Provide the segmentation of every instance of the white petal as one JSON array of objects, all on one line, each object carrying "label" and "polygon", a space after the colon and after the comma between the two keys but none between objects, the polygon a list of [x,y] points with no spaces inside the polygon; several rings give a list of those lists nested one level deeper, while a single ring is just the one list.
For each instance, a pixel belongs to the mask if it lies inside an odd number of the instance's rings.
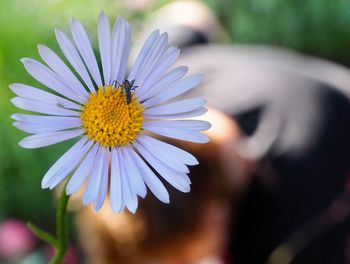
[{"label": "white petal", "polygon": [[71,157],[65,161],[67,162],[62,166],[60,170],[55,173],[48,183],[48,187],[52,190],[54,188],[69,174],[74,170],[84,157],[89,150],[93,142],[89,141],[82,147],[82,148],[75,152],[70,155]]},{"label": "white petal", "polygon": [[83,59],[87,67],[97,86],[98,87],[102,86],[102,82],[100,73],[96,59],[88,36],[83,26],[79,21],[74,18],[71,21],[71,32],[75,43],[81,56]]},{"label": "white petal", "polygon": [[211,126],[209,122],[201,120],[173,120],[169,121],[145,121],[143,125],[143,128],[151,128],[149,127],[156,128],[174,128],[187,130],[200,131],[208,130]]},{"label": "white petal", "polygon": [[[36,134],[43,133],[52,132],[80,127],[81,127],[82,123],[80,118],[69,117],[37,116],[30,115],[29,114],[30,118],[26,118],[25,117],[26,121],[17,121],[12,124],[19,129],[28,133]],[[15,116],[17,115],[12,115]]]},{"label": "white petal", "polygon": [[86,156],[81,163],[78,168],[70,179],[67,186],[66,191],[67,195],[70,195],[78,191],[90,173],[93,166],[93,163],[99,146],[100,145],[96,144],[91,148],[91,150]]},{"label": "white petal", "polygon": [[121,167],[121,182],[122,188],[123,200],[126,206],[130,212],[135,213],[138,205],[138,202],[136,193],[132,187],[128,178],[128,174],[126,166],[125,166],[123,154],[121,153],[120,149],[116,149],[117,153],[118,153],[119,163]]},{"label": "white petal", "polygon": [[69,117],[51,116],[34,115],[24,114],[12,114],[11,117],[13,119],[20,122],[25,123],[32,123],[36,124],[37,123],[44,122],[48,121],[49,122],[53,119],[57,120],[58,122],[68,120],[66,121],[70,120],[74,121],[75,120],[79,120],[79,118],[75,117]]},{"label": "white petal", "polygon": [[122,194],[121,172],[121,167],[119,163],[118,153],[117,152],[115,148],[112,148],[111,153],[111,170],[110,191],[110,202],[113,212],[117,213],[121,212],[124,208],[125,207],[124,200]]},{"label": "white petal", "polygon": [[131,156],[135,163],[138,169],[141,174],[144,181],[151,191],[158,199],[164,203],[169,203],[169,196],[168,192],[162,183],[158,178],[148,166],[133,149],[130,149],[130,152]]},{"label": "white petal", "polygon": [[139,76],[137,76],[135,80],[136,80],[135,85],[138,86],[142,86],[144,82],[145,79],[155,67],[159,62],[163,54],[166,47],[168,41],[168,37],[167,33],[162,33],[157,41],[152,48],[148,55],[145,59],[143,65],[141,66]]},{"label": "white petal", "polygon": [[139,101],[143,101],[156,95],[167,90],[173,86],[175,82],[176,82],[180,79],[187,73],[189,67],[181,66],[174,69],[168,73],[158,82],[153,86],[148,88],[147,86],[143,86],[139,88],[136,90],[136,94],[139,100]]},{"label": "white petal", "polygon": [[129,23],[126,20],[125,22],[125,38],[124,45],[121,62],[120,65],[120,70],[118,74],[118,78],[121,78],[123,81],[126,77],[126,71],[127,69],[129,56],[131,44],[131,31]]},{"label": "white petal", "polygon": [[164,164],[160,161],[151,153],[141,145],[137,142],[134,142],[134,145],[138,151],[151,166],[168,182],[177,189],[183,192],[189,192],[190,190],[189,180],[187,175],[185,174],[178,173],[172,170],[166,165]]},{"label": "white petal", "polygon": [[19,142],[19,145],[24,148],[38,148],[54,144],[71,139],[72,138],[82,135],[85,132],[81,129],[76,130],[65,131],[45,133],[36,135],[32,135],[25,138]]},{"label": "white petal", "polygon": [[202,143],[207,143],[209,140],[207,136],[196,131],[166,127],[155,127],[151,125],[149,127],[147,124],[143,124],[143,128],[152,132],[163,136],[182,140],[191,142]]},{"label": "white petal", "polygon": [[203,107],[206,103],[206,100],[197,98],[193,99],[188,99],[182,100],[167,104],[150,108],[146,109],[143,113],[145,115],[168,115],[182,113],[193,111]]},{"label": "white petal", "polygon": [[66,35],[65,33],[58,29],[56,29],[55,32],[57,41],[59,45],[61,50],[69,62],[73,67],[74,69],[80,76],[87,86],[91,92],[94,92],[95,90],[94,86],[86,69],[74,45],[71,41]]},{"label": "white petal", "polygon": [[82,147],[86,142],[87,138],[84,137],[74,145],[64,154],[53,164],[43,177],[41,185],[42,188],[47,188],[52,177],[56,175],[58,171],[60,171],[72,157],[77,157],[78,159],[78,155],[75,155]]},{"label": "white petal", "polygon": [[99,16],[98,23],[98,35],[99,47],[101,59],[102,68],[104,77],[104,81],[105,85],[106,85],[110,84],[111,68],[111,36],[109,20],[108,16],[103,12],[101,12]]},{"label": "white petal", "polygon": [[146,108],[162,103],[178,96],[190,90],[199,84],[203,76],[199,75],[193,75],[182,80],[177,83],[172,87],[164,92],[161,93],[151,98],[142,104]]},{"label": "white petal", "polygon": [[39,101],[19,97],[11,98],[11,102],[17,107],[24,110],[45,114],[61,116],[80,116],[80,112],[75,111],[68,109],[63,108],[57,105],[57,106],[50,103],[46,103]]},{"label": "white petal", "polygon": [[16,83],[15,84],[11,84],[9,87],[14,93],[20,97],[29,99],[33,99],[37,101],[41,101],[46,103],[50,103],[54,105],[58,105],[64,108],[74,109],[79,110],[81,110],[81,106],[71,101],[53,94],[34,87],[28,85]]},{"label": "white petal", "polygon": [[149,76],[147,76],[143,84],[142,85],[143,89],[148,90],[148,89],[156,84],[162,76],[170,67],[175,62],[178,57],[181,51],[174,47],[170,47],[166,52],[165,51],[159,63],[156,64],[152,72],[150,72]]},{"label": "white petal", "polygon": [[144,141],[142,137],[139,137],[138,141],[141,145],[155,156],[156,156],[158,160],[165,164],[171,169],[174,171],[181,173],[189,173],[189,169],[187,167],[182,161],[175,158],[161,148],[158,148],[149,141],[145,140]]},{"label": "white petal", "polygon": [[174,158],[180,160],[184,163],[188,165],[197,165],[198,163],[197,159],[191,154],[177,147],[164,142],[148,136],[147,135],[143,135],[140,137],[140,141],[146,142],[153,145],[157,148],[169,154],[170,155]]},{"label": "white petal", "polygon": [[134,162],[131,158],[130,151],[131,147],[124,147],[122,150],[124,154],[125,168],[127,168],[127,171],[128,175],[127,175],[131,188],[133,188],[137,194],[143,198],[147,195],[147,190],[144,182],[140,173],[136,167],[135,163]]},{"label": "white petal", "polygon": [[120,63],[122,58],[122,54],[124,45],[125,33],[125,26],[123,17],[118,17],[114,25],[112,35],[112,63],[111,78],[110,82],[117,81],[119,82],[124,81],[119,77]]},{"label": "white petal", "polygon": [[130,45],[130,30],[128,30],[128,24],[123,17],[119,17],[116,21],[113,29],[112,38],[112,74],[110,82],[112,82],[115,80],[119,82],[123,81],[125,78],[126,65],[125,60],[128,55],[123,52],[129,53],[129,47],[125,51],[126,43],[128,43],[128,46]]},{"label": "white petal", "polygon": [[34,77],[37,80],[52,90],[63,95],[64,96],[75,101],[83,104],[85,101],[70,85],[67,81],[50,69],[44,65],[32,59],[28,58],[22,58],[21,61],[24,65],[28,73]]},{"label": "white petal", "polygon": [[146,41],[138,55],[134,64],[128,77],[129,82],[130,81],[137,78],[139,76],[141,67],[144,65],[144,62],[147,56],[153,47],[154,43],[158,40],[159,36],[159,30],[154,30],[156,31],[152,32]]},{"label": "white petal", "polygon": [[69,129],[76,128],[81,126],[81,124],[66,124],[60,123],[62,124],[56,124],[54,123],[50,125],[45,125],[44,127],[41,123],[41,125],[34,125],[26,123],[14,122],[13,125],[19,129],[25,132],[33,134],[39,134],[44,133],[55,132],[64,130]]},{"label": "white petal", "polygon": [[147,119],[175,119],[186,118],[190,118],[203,115],[204,114],[208,111],[205,107],[203,107],[196,110],[182,113],[174,114],[160,115],[156,115],[144,114],[144,118]]},{"label": "white petal", "polygon": [[77,94],[81,95],[82,100],[86,100],[87,99],[89,95],[85,88],[72,72],[59,56],[53,51],[49,48],[43,45],[38,45],[38,47],[39,53],[41,57],[49,67],[65,80],[71,84],[70,87],[75,90]]},{"label": "white petal", "polygon": [[102,177],[102,173],[104,161],[103,159],[104,155],[104,152],[107,151],[103,146],[99,146],[99,148],[95,157],[90,175],[88,179],[88,182],[84,192],[83,199],[83,204],[86,205],[90,204],[93,201],[97,198],[100,186],[100,184]]},{"label": "white petal", "polygon": [[109,157],[110,151],[108,150],[106,150],[103,157],[103,166],[102,171],[101,180],[100,184],[97,198],[94,202],[94,207],[97,212],[102,206],[105,200],[105,199],[107,192],[108,186],[108,182],[109,162]]}]

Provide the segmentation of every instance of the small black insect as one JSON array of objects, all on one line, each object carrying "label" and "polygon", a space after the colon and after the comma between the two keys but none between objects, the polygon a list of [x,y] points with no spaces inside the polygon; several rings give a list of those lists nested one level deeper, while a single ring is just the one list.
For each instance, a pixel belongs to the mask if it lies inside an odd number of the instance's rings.
[{"label": "small black insect", "polygon": [[128,104],[130,104],[132,99],[132,91],[136,91],[134,90],[139,86],[134,86],[135,80],[130,81],[126,79],[121,84],[117,81],[113,81],[113,85],[117,86],[121,86],[125,95],[127,103]]}]

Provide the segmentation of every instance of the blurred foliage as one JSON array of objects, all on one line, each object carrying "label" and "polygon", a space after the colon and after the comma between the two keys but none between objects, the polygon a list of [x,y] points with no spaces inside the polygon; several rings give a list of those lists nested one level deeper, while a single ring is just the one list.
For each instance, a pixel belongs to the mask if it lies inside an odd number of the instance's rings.
[{"label": "blurred foliage", "polygon": [[[27,150],[19,147],[18,142],[26,135],[11,126],[10,114],[20,111],[11,105],[10,100],[13,95],[8,88],[9,83],[20,82],[42,87],[27,74],[19,60],[23,57],[30,57],[38,59],[37,44],[42,42],[58,52],[59,48],[55,41],[53,28],[58,26],[68,31],[70,17],[74,16],[82,20],[90,33],[92,40],[96,45],[96,20],[99,13],[102,9],[113,19],[119,14],[131,19],[135,29],[140,28],[151,12],[170,1],[150,1],[150,5],[146,6],[142,9],[128,9],[125,1],[102,0],[98,1],[88,0],[51,0],[47,1],[41,0],[2,0],[0,6],[0,112],[0,220],[5,217],[16,217],[33,221],[42,225],[52,226],[54,219],[54,199],[51,191],[40,189],[41,178],[50,166],[68,147],[71,143],[64,143],[49,147],[35,150]],[[234,43],[262,43],[290,47],[306,53],[314,54],[350,65],[350,54],[347,50],[350,42],[350,0],[204,0],[213,9]]]},{"label": "blurred foliage", "polygon": [[204,0],[215,12],[221,22],[229,32],[232,42],[237,43],[252,43],[265,44],[288,47],[302,52],[319,56],[348,65],[350,65],[350,52],[348,52],[350,41],[350,0]]}]

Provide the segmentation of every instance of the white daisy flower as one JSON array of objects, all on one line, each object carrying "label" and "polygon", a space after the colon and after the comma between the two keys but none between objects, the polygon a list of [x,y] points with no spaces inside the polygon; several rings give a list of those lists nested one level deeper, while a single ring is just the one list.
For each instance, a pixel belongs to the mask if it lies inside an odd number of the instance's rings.
[{"label": "white daisy flower", "polygon": [[84,205],[92,203],[97,211],[102,207],[109,189],[111,209],[115,212],[119,212],[126,208],[132,212],[136,211],[138,204],[138,196],[145,197],[148,189],[163,203],[169,203],[169,195],[159,176],[181,192],[190,192],[190,182],[187,165],[198,165],[196,158],[183,150],[151,137],[149,133],[192,142],[204,143],[208,141],[208,137],[199,132],[210,127],[208,122],[197,120],[177,120],[198,116],[206,112],[204,99],[188,99],[168,102],[172,99],[190,90],[200,83],[201,76],[195,75],[185,78],[188,68],[183,66],[169,70],[179,55],[179,50],[175,47],[167,47],[168,35],[157,30],[151,34],[142,48],[129,74],[126,74],[130,47],[130,25],[120,16],[116,21],[111,34],[108,16],[101,12],[98,23],[98,38],[102,75],[88,36],[81,23],[73,18],[71,24],[72,41],[59,28],[54,31],[60,48],[73,70],[51,49],[42,45],[38,45],[39,53],[46,65],[27,57],[21,60],[29,74],[52,91],[52,93],[28,85],[16,83],[9,86],[17,96],[10,101],[20,109],[42,114],[41,115],[21,114],[13,114],[14,126],[32,135],[21,140],[19,145],[25,148],[39,148],[78,137],[80,138],[65,154],[56,161],[43,177],[42,188],[54,188],[71,174],[66,189],[68,195],[75,193],[86,183],[83,198]]}]

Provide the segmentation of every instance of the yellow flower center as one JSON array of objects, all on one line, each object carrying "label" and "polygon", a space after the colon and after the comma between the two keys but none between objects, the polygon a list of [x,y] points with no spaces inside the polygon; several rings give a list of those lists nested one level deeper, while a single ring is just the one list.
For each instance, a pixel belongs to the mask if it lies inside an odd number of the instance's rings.
[{"label": "yellow flower center", "polygon": [[115,87],[110,85],[108,86],[100,87],[97,91],[91,94],[83,109],[80,117],[86,134],[90,139],[100,143],[101,144],[106,147],[123,146],[133,141],[142,128],[143,116],[142,116],[144,109],[137,99],[133,95],[130,104],[127,103],[125,92],[124,94],[122,87]]}]

